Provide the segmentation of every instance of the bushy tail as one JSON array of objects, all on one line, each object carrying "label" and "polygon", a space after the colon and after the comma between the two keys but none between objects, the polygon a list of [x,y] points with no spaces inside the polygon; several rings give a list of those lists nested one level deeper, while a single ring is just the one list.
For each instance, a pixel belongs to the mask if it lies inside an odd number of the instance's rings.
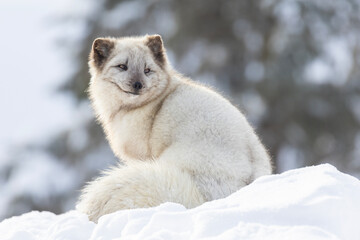
[{"label": "bushy tail", "polygon": [[195,185],[190,175],[172,166],[165,166],[156,162],[141,163],[115,168],[105,173],[105,175],[88,184],[84,189],[76,208],[80,211],[88,215],[90,220],[97,221],[100,216],[123,209],[127,209],[157,206],[165,202],[174,202],[179,203],[188,208],[191,208],[202,204],[205,200]]}]

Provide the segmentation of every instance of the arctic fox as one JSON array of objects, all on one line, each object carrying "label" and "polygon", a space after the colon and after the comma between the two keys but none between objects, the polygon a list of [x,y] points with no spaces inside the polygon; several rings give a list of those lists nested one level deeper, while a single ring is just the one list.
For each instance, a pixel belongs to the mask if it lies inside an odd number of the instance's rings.
[{"label": "arctic fox", "polygon": [[159,35],[148,35],[141,37],[99,38],[94,41],[89,60],[91,79],[89,89],[90,98],[98,119],[104,129],[108,140],[115,155],[123,161],[124,165],[113,168],[103,176],[88,184],[83,191],[76,208],[87,214],[91,220],[97,221],[100,216],[122,209],[150,207],[166,202],[176,202],[190,208],[200,205],[204,202],[225,197],[243,187],[262,175],[271,174],[271,162],[266,150],[242,113],[227,100],[209,88],[196,83],[176,72],[168,62],[162,39]]}]

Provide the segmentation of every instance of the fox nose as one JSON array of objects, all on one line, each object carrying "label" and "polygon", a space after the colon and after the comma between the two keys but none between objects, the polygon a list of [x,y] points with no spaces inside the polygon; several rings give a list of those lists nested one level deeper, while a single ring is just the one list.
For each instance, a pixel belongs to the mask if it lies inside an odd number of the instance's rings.
[{"label": "fox nose", "polygon": [[143,86],[141,82],[137,81],[134,83],[133,83],[132,87],[136,90],[138,91],[139,90],[143,88]]}]

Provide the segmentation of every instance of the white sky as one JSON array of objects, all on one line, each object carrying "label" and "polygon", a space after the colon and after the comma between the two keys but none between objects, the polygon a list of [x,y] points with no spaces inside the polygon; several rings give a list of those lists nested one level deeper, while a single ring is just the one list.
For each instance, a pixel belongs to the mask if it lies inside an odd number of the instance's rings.
[{"label": "white sky", "polygon": [[1,48],[0,67],[0,107],[1,111],[0,124],[0,163],[9,146],[30,143],[60,131],[71,124],[74,111],[71,99],[59,94],[55,94],[55,90],[71,71],[71,67],[63,51],[55,43],[56,38],[61,34],[61,30],[53,21],[57,16],[71,9],[70,0],[62,1],[28,0],[0,0],[0,44]]}]

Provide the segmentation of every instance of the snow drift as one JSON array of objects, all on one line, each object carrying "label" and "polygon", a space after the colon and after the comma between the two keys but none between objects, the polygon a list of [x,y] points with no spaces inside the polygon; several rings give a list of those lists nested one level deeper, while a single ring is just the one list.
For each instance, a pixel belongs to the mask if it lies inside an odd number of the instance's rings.
[{"label": "snow drift", "polygon": [[333,166],[326,164],[318,166],[292,170],[282,174],[262,177],[246,187],[226,198],[206,203],[196,208],[187,210],[182,205],[171,203],[166,203],[154,208],[126,210],[120,211],[101,217],[98,224],[90,222],[86,216],[76,211],[72,211],[59,215],[48,212],[31,212],[20,216],[7,219],[0,223],[0,239],[28,240],[37,239],[165,239],[293,239],[360,239],[360,181],[353,177],[339,172]]}]

